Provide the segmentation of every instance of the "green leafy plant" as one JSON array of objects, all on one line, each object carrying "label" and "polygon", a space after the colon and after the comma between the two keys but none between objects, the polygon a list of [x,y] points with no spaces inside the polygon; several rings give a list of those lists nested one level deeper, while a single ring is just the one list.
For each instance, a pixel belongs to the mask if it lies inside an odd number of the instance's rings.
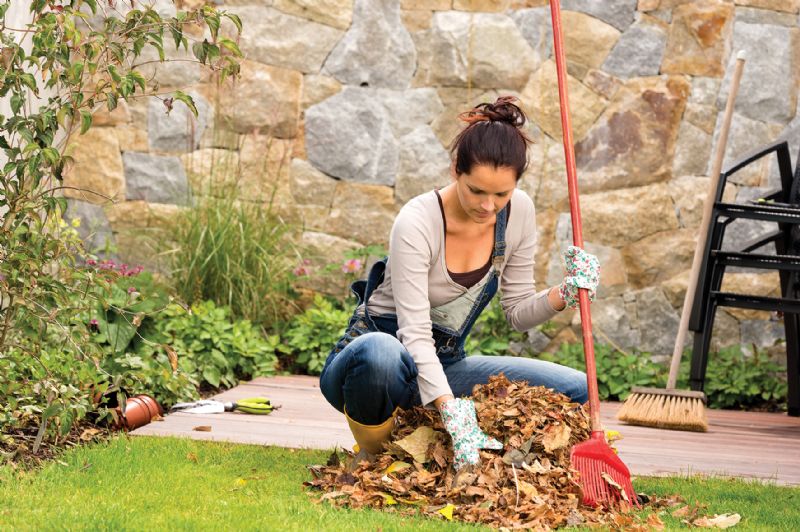
[{"label": "green leafy plant", "polygon": [[[730,408],[741,409],[758,408],[775,409],[784,407],[787,398],[788,388],[785,368],[770,360],[754,346],[752,356],[746,356],[739,344],[721,349],[717,352],[710,354],[706,377],[705,390],[711,408]],[[688,360],[687,369],[684,374],[688,374]]]},{"label": "green leafy plant", "polygon": [[[635,386],[655,386],[663,373],[664,367],[652,361],[649,354],[640,352],[626,353],[619,351],[608,345],[595,343],[595,356],[597,369],[598,389],[601,400],[625,400],[630,393],[631,388]],[[585,361],[582,343],[569,344],[564,342],[556,353],[540,353],[537,358],[554,362],[583,371],[585,371]]]},{"label": "green leafy plant", "polygon": [[[11,116],[0,115],[0,145],[5,161],[0,171],[0,349],[2,366],[14,366],[14,372],[0,372],[1,403],[17,407],[2,418],[22,432],[37,424],[34,453],[48,434],[63,435],[87,412],[96,393],[102,393],[109,380],[101,368],[106,344],[89,341],[92,332],[83,318],[96,307],[97,295],[113,287],[109,273],[80,267],[87,255],[78,241],[59,226],[65,207],[63,178],[75,160],[68,154],[72,143],[92,126],[93,114],[102,108],[112,112],[121,100],[159,94],[139,70],[146,63],[137,61],[146,46],[157,50],[160,62],[165,60],[164,41],[189,50],[221,80],[238,73],[241,54],[235,41],[219,34],[220,23],[226,17],[240,33],[242,24],[238,17],[207,6],[166,18],[144,2],[117,3],[75,0],[59,4],[43,0],[35,0],[29,3],[30,18],[23,29],[6,24],[10,2],[0,2],[0,97],[10,102]],[[191,98],[179,90],[164,99],[167,109],[178,100],[197,113]],[[121,326],[112,331],[116,318],[106,320],[106,342],[113,334],[115,345],[120,346]],[[184,29],[208,29],[208,36],[189,45],[195,34]],[[96,192],[84,191],[102,199]]]},{"label": "green leafy plant", "polygon": [[508,323],[500,303],[500,295],[498,294],[490,302],[478,318],[465,344],[465,352],[470,355],[480,354],[485,355],[507,355],[512,354],[511,345],[516,342],[524,342],[525,334],[514,330]]},{"label": "green leafy plant", "polygon": [[[274,374],[276,365],[275,344],[264,339],[259,331],[247,320],[233,319],[229,308],[218,306],[211,300],[193,304],[189,310],[177,304],[170,304],[143,334],[137,352],[166,352],[173,351],[179,367],[199,382],[215,387],[231,387],[237,384],[240,376],[265,376]],[[162,346],[153,350],[153,344]]]},{"label": "green leafy plant", "polygon": [[[768,359],[753,346],[753,356],[746,356],[739,345],[723,348],[710,354],[704,389],[710,408],[763,409],[773,410],[785,408],[787,386],[784,368]],[[665,388],[669,369],[668,363],[653,362],[650,353],[642,352],[623,353],[605,344],[595,344],[595,354],[597,369],[598,389],[601,400],[625,400],[634,386]],[[584,371],[585,365],[582,343],[569,344],[563,343],[556,353],[542,353],[537,357]],[[678,389],[689,389],[688,380],[691,352],[687,351],[683,357],[677,384]]]},{"label": "green leafy plant", "polygon": [[294,364],[300,369],[310,374],[315,375],[321,372],[328,354],[345,331],[351,313],[338,307],[330,300],[318,295],[314,299],[312,306],[294,318],[283,337],[287,350],[294,358]]}]

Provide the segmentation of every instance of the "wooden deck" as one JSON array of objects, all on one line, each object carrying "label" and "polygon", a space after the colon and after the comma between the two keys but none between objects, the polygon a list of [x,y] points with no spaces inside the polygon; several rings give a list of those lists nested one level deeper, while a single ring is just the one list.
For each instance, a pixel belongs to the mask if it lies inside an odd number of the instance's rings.
[{"label": "wooden deck", "polygon": [[[623,425],[614,418],[619,403],[602,403],[602,415],[605,428],[619,430],[624,438],[615,444],[621,457],[634,475],[704,474],[764,479],[781,484],[800,485],[800,419],[781,414],[709,410],[709,431],[705,434]],[[300,376],[259,378],[216,396],[219,400],[233,400],[256,396],[268,397],[281,408],[266,416],[249,415],[236,412],[204,415],[178,413],[166,416],[164,421],[151,423],[132,432],[133,435],[186,437],[198,439],[300,448],[331,449],[335,446],[350,448],[354,442],[343,416],[326,402],[319,390],[317,378]],[[194,431],[194,426],[211,426],[211,432]]]}]

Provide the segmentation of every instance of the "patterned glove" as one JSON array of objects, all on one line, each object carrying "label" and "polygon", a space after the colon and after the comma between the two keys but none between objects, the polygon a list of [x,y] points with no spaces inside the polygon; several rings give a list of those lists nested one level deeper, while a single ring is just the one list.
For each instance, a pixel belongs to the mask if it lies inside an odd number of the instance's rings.
[{"label": "patterned glove", "polygon": [[567,274],[559,287],[559,295],[566,303],[568,307],[573,309],[578,307],[578,288],[588,289],[590,302],[594,300],[599,282],[599,262],[597,257],[575,246],[569,246],[564,255]]},{"label": "patterned glove", "polygon": [[444,424],[452,439],[455,459],[455,469],[459,470],[468,465],[474,465],[479,463],[479,449],[503,449],[503,444],[497,440],[488,436],[482,432],[478,425],[475,407],[473,401],[466,399],[451,399],[441,404],[440,411]]}]

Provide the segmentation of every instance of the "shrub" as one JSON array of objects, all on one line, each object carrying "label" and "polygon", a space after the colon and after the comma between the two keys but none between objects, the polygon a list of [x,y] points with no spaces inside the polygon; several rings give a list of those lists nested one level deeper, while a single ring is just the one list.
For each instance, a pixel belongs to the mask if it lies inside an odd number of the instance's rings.
[{"label": "shrub", "polygon": [[[0,172],[0,316],[0,395],[2,429],[29,430],[38,424],[32,452],[48,437],[63,435],[93,407],[92,399],[110,385],[102,367],[105,349],[111,340],[117,349],[131,330],[124,324],[126,313],[113,311],[105,319],[105,342],[93,343],[84,318],[95,309],[96,295],[114,287],[104,273],[78,267],[85,253],[78,241],[58,226],[66,206],[63,197],[65,170],[75,161],[66,153],[71,144],[91,127],[93,114],[103,107],[112,112],[120,100],[158,94],[137,69],[143,49],[150,45],[164,58],[164,38],[188,50],[190,44],[183,27],[206,28],[210,35],[190,48],[196,59],[224,78],[238,73],[241,53],[235,42],[218,34],[224,16],[240,31],[240,18],[205,6],[167,18],[140,2],[130,2],[122,19],[114,5],[79,0],[58,5],[41,1],[30,2],[30,20],[23,32],[5,26],[9,2],[0,3],[2,61],[0,65],[0,96],[10,104],[11,116],[0,115],[0,144],[5,160]],[[177,90],[165,102],[181,101],[196,113],[192,98]],[[100,19],[86,26],[89,11]],[[83,191],[97,199],[97,192]]]},{"label": "shrub", "polygon": [[269,343],[249,321],[232,319],[230,309],[218,306],[211,300],[192,305],[188,310],[176,304],[169,305],[143,334],[136,352],[174,353],[179,368],[201,383],[205,383],[216,388],[221,386],[232,387],[238,383],[238,378],[274,374],[277,360],[274,344]]},{"label": "shrub", "polygon": [[[769,360],[754,347],[753,357],[747,357],[738,344],[710,354],[704,389],[710,408],[763,409],[784,409],[787,396],[787,385],[784,368]],[[598,389],[601,400],[625,400],[633,386],[665,388],[669,369],[668,363],[653,363],[650,353],[642,352],[623,353],[607,345],[595,344],[595,354],[597,369]],[[582,344],[565,344],[555,353],[542,353],[537,357],[585,371],[585,363]],[[683,356],[677,385],[677,389],[689,389],[688,380],[691,352],[687,351]]]},{"label": "shrub", "polygon": [[328,354],[345,331],[350,317],[351,312],[340,308],[327,299],[317,295],[311,307],[301,314],[297,315],[291,323],[284,336],[286,350],[294,357],[294,364],[300,369],[312,375],[317,375],[321,372]]},{"label": "shrub", "polygon": [[236,187],[226,186],[220,194],[198,197],[194,206],[186,210],[177,220],[174,230],[176,246],[172,253],[174,267],[171,276],[176,292],[188,303],[211,300],[220,305],[230,307],[235,316],[247,319],[267,330],[277,330],[284,321],[297,312],[292,271],[299,255],[293,242],[292,228],[266,206],[237,199]]}]

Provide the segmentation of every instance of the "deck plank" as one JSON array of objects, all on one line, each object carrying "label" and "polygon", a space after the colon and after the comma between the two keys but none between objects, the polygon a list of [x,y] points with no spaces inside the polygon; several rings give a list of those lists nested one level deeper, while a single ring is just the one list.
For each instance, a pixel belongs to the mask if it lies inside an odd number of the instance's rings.
[{"label": "deck plank", "polygon": [[[615,444],[621,457],[634,475],[708,474],[768,480],[779,484],[800,485],[800,419],[772,413],[708,410],[709,430],[706,434],[625,425],[614,419],[620,403],[603,403],[601,407],[602,420],[606,429],[619,430],[624,438]],[[318,379],[306,376],[281,376],[255,379],[219,394],[215,398],[228,401],[257,396],[265,396],[280,407],[268,416],[249,415],[237,412],[201,415],[178,413],[166,416],[163,421],[151,423],[132,432],[136,436],[173,436],[204,440],[298,448],[331,449],[335,447],[351,447],[354,442],[343,416],[326,402],[319,389]],[[211,432],[195,431],[195,426],[211,426]]]}]

